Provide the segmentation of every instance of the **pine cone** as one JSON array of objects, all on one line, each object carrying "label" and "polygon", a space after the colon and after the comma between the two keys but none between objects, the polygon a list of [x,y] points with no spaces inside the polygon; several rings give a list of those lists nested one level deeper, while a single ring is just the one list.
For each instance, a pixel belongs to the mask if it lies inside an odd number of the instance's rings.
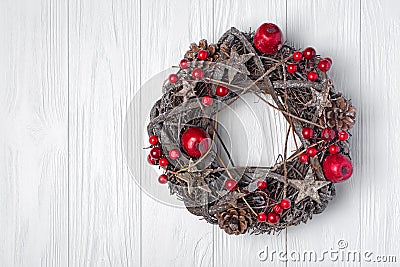
[{"label": "pine cone", "polygon": [[252,223],[252,221],[251,214],[247,211],[243,209],[239,208],[231,208],[227,210],[216,215],[218,222],[219,227],[224,230],[227,234],[233,234],[237,235],[245,233]]},{"label": "pine cone", "polygon": [[215,61],[218,59],[219,55],[217,52],[217,46],[214,44],[207,44],[207,40],[204,39],[200,40],[198,46],[195,42],[190,45],[190,49],[186,52],[185,57],[186,58],[190,60],[194,60],[197,59],[197,55],[198,51],[203,50],[207,50],[208,52],[208,58],[207,60],[211,61]]},{"label": "pine cone", "polygon": [[338,97],[336,100],[332,100],[332,107],[325,108],[325,116],[320,117],[320,123],[325,124],[329,127],[339,130],[340,129],[345,131],[353,127],[354,123],[355,123],[356,111],[355,107],[352,105],[351,101],[347,100],[342,97]]}]

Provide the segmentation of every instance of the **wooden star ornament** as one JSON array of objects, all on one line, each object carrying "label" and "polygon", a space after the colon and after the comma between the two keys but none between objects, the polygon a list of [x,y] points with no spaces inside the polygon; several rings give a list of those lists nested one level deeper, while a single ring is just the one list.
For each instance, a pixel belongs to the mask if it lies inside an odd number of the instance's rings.
[{"label": "wooden star ornament", "polygon": [[306,104],[307,107],[316,107],[316,112],[318,115],[318,117],[320,117],[326,107],[332,107],[332,103],[331,102],[328,98],[329,94],[328,95],[329,91],[328,89],[328,93],[324,92],[320,92],[312,87],[310,87],[310,89],[312,93],[312,99],[308,102]]},{"label": "wooden star ornament", "polygon": [[227,66],[229,67],[228,72],[228,77],[229,83],[233,80],[234,76],[238,73],[243,73],[247,75],[251,74],[250,73],[247,68],[245,64],[250,59],[255,55],[252,53],[240,55],[233,49],[230,54],[230,58],[224,62],[223,63]]},{"label": "wooden star ornament", "polygon": [[315,180],[315,176],[312,167],[310,167],[307,172],[306,177],[302,180],[294,180],[289,179],[288,181],[289,185],[290,185],[295,188],[299,191],[297,197],[295,201],[296,204],[306,198],[309,197],[313,200],[320,204],[321,203],[318,191],[320,189],[331,183],[331,182],[327,181]]},{"label": "wooden star ornament", "polygon": [[206,182],[204,179],[206,177],[213,171],[211,170],[207,169],[203,171],[199,171],[191,172],[189,171],[183,172],[176,174],[176,177],[181,180],[186,182],[188,186],[188,190],[189,194],[193,194],[191,193],[197,188],[207,192],[211,192],[211,191]]}]

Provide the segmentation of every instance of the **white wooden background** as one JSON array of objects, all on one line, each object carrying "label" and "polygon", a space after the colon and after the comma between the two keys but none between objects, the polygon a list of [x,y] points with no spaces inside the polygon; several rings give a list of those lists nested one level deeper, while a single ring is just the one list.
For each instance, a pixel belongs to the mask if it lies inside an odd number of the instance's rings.
[{"label": "white wooden background", "polygon": [[[287,251],[317,250],[334,248],[340,239],[346,240],[352,250],[371,250],[376,254],[396,255],[399,263],[400,237],[400,159],[399,155],[400,107],[400,3],[396,0],[236,0],[169,0],[0,0],[0,149],[0,266],[268,266],[270,262],[260,262],[256,254],[267,245],[271,249]],[[264,21],[276,22],[281,27],[287,38],[300,47],[315,46],[320,54],[332,57],[335,63],[331,72],[337,88],[350,97],[358,108],[358,122],[353,132],[352,149],[355,171],[351,180],[337,186],[337,196],[322,215],[317,216],[307,224],[289,229],[278,236],[251,236],[229,237],[217,228],[200,221],[184,210],[163,206],[139,190],[124,161],[122,135],[125,114],[133,97],[143,83],[157,73],[178,62],[191,42],[204,38],[214,41],[232,25],[244,30],[254,29]],[[334,266],[331,262],[319,263],[274,261],[273,266]],[[136,158],[141,179],[154,179],[143,157]],[[138,126],[146,115],[140,104],[135,110]],[[363,266],[369,264],[337,262],[335,266]],[[143,145],[142,136],[132,136],[139,145]],[[373,264],[369,266],[399,266],[395,264]]]}]

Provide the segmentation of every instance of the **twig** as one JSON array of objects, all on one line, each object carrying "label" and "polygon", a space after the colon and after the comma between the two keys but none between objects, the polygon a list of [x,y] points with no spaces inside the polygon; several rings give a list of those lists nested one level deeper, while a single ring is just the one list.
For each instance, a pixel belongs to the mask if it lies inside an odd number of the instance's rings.
[{"label": "twig", "polygon": [[[320,125],[307,120],[301,118],[283,110],[275,106],[266,100],[261,96],[257,93],[254,93],[256,96],[260,98],[260,99],[271,107],[279,111],[288,116],[296,119],[303,122],[313,125],[322,129],[324,128],[324,127]],[[289,122],[290,124],[290,121]]]}]

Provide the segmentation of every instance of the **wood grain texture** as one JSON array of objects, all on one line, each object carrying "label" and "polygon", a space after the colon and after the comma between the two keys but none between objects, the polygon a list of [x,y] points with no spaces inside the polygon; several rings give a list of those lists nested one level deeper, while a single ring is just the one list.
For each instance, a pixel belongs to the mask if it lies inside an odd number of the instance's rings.
[{"label": "wood grain texture", "polygon": [[141,199],[139,189],[129,174],[127,167],[124,163],[122,143],[123,119],[128,108],[128,99],[132,98],[136,89],[140,87],[140,44],[138,34],[140,30],[140,3],[133,1],[99,1],[70,1],[69,10],[70,31],[69,36],[70,55],[69,59],[70,83],[69,131],[70,141],[70,181],[69,185],[70,211],[69,261],[71,266],[139,266],[141,259],[140,229],[141,225]]},{"label": "wood grain texture", "polygon": [[[359,161],[362,167],[357,178],[362,181],[360,198],[361,202],[360,219],[362,226],[360,241],[362,250],[369,250],[374,252],[373,257],[380,255],[397,255],[397,265],[399,260],[398,251],[399,247],[400,189],[398,181],[400,174],[399,170],[400,160],[398,153],[400,146],[399,138],[392,138],[394,132],[398,132],[400,128],[399,105],[400,95],[399,91],[400,79],[397,74],[400,70],[399,62],[400,58],[399,50],[400,40],[400,7],[398,1],[390,0],[372,2],[361,0],[361,59],[360,64],[365,67],[361,73],[361,96],[360,100],[361,114],[361,126],[362,132],[359,137],[361,141],[360,151],[361,157]],[[367,266],[378,266],[377,262],[372,262]],[[380,265],[389,266],[389,263]]]},{"label": "wood grain texture", "polygon": [[[0,4],[0,28],[3,37],[0,43],[0,197],[0,266],[298,266],[396,266],[396,263],[329,261],[320,262],[279,260],[276,253],[273,261],[259,261],[258,252],[264,249],[285,253],[337,249],[339,239],[348,242],[348,249],[362,252],[372,251],[372,260],[379,255],[396,255],[399,263],[400,187],[397,182],[400,173],[399,140],[395,135],[400,129],[399,108],[400,62],[400,4],[395,0],[360,1],[296,0],[196,1],[118,0],[42,0],[2,0]],[[330,73],[338,90],[350,98],[358,108],[358,117],[352,140],[352,152],[355,169],[352,179],[337,186],[337,196],[323,214],[316,216],[306,224],[291,228],[277,236],[228,236],[220,229],[196,218],[183,208],[175,208],[151,196],[167,196],[167,187],[156,185],[157,171],[148,167],[141,147],[146,143],[144,130],[150,104],[162,94],[158,84],[147,83],[153,76],[179,62],[190,43],[205,38],[214,42],[232,25],[241,30],[256,29],[264,20],[279,24],[288,41],[298,47],[314,46],[319,54],[332,57],[334,63]],[[274,160],[272,156],[281,152],[285,125],[272,110],[264,110],[254,98],[248,97],[252,114],[247,114],[246,103],[234,105],[240,124],[236,120],[234,113],[221,115],[221,120],[230,131],[234,150],[258,151],[261,143],[266,144],[260,156],[235,153],[238,162],[255,161],[265,165]],[[256,134],[245,144],[235,132],[241,127]],[[154,182],[155,186],[149,197],[139,186],[146,181]],[[131,120],[131,128],[126,129],[126,119]],[[257,118],[259,125],[252,125]]]},{"label": "wood grain texture", "polygon": [[1,126],[0,135],[1,152],[0,163],[0,208],[1,212],[0,225],[0,266],[66,266],[68,257],[68,179],[67,128],[68,124],[67,49],[67,7],[63,1],[24,1],[0,1],[0,21],[2,37],[0,44],[0,122]]}]

